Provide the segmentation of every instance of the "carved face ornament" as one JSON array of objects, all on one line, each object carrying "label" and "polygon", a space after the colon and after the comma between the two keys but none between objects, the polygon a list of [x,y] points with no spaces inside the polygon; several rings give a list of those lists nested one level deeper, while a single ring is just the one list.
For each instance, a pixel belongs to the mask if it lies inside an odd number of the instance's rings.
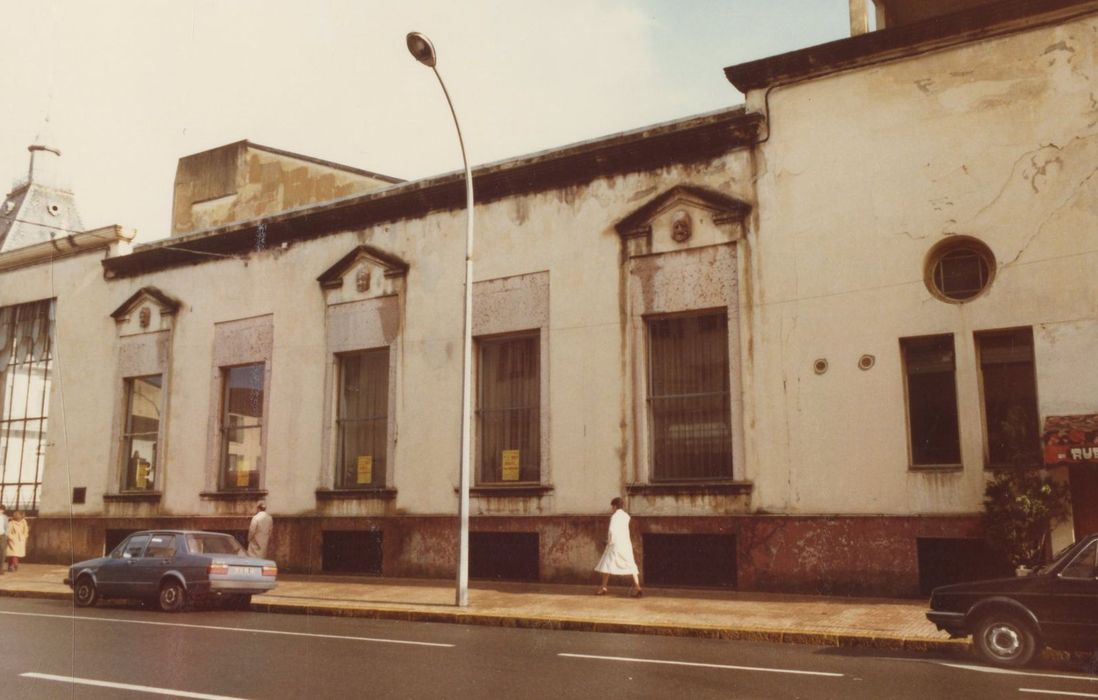
[{"label": "carved face ornament", "polygon": [[371,278],[369,267],[363,266],[358,271],[356,277],[356,288],[358,292],[363,293],[369,291]]},{"label": "carved face ornament", "polygon": [[142,329],[146,328],[150,325],[151,319],[151,309],[147,306],[140,308],[139,315],[139,324]]},{"label": "carved face ornament", "polygon": [[671,234],[674,241],[681,243],[690,239],[692,235],[692,221],[689,213],[685,210],[679,210],[672,216],[672,229]]}]

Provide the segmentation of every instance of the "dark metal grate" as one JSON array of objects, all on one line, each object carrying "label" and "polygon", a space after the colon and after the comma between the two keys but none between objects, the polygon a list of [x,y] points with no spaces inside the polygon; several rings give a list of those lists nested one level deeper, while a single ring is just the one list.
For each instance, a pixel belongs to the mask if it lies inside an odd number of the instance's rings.
[{"label": "dark metal grate", "polygon": [[697,480],[732,477],[732,451],[727,316],[723,310],[717,313],[649,319],[649,362],[648,403],[651,431],[653,481]]}]

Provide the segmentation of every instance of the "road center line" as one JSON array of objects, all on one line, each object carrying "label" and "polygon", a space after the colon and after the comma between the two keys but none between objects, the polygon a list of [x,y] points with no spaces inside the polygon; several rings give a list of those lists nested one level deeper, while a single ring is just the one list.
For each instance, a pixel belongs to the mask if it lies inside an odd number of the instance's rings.
[{"label": "road center line", "polygon": [[118,689],[162,695],[168,695],[173,697],[194,698],[202,700],[244,700],[244,699],[231,696],[218,695],[139,685],[119,683],[41,673],[27,672],[20,674],[22,677],[63,682],[67,683]]},{"label": "road center line", "polygon": [[1031,672],[974,665],[939,662],[942,666],[985,673],[1025,676],[1042,678],[1061,679],[1080,681],[1098,682],[1098,677],[1094,677],[1083,675],[1059,674]]},{"label": "road center line", "polygon": [[670,665],[718,669],[752,671],[831,677],[844,677],[842,673],[821,672],[772,668],[714,664],[665,660],[579,654],[559,653],[558,656],[564,657],[639,663]]},{"label": "road center line", "polygon": [[1027,693],[1046,694],[1051,695],[1075,697],[1088,698],[1098,698],[1098,694],[1083,693],[1079,692],[1058,691],[1039,689],[1018,688],[1020,692]]},{"label": "road center line", "polygon": [[207,625],[107,618],[71,615],[65,615],[8,611],[0,611],[4,615],[42,617],[69,620],[76,620],[174,627],[207,630],[251,633],[355,641],[447,648],[454,648],[454,644],[351,636],[246,628],[241,628]]}]

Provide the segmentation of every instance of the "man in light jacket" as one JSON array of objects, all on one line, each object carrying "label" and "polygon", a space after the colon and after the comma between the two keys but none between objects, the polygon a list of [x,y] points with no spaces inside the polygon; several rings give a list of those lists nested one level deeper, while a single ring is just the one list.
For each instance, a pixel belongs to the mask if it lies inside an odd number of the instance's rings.
[{"label": "man in light jacket", "polygon": [[[0,503],[0,556],[3,556],[6,551],[7,540],[8,518],[5,507]],[[0,575],[3,575],[4,571],[4,567],[0,565]]]},{"label": "man in light jacket", "polygon": [[248,535],[248,545],[247,552],[249,556],[266,559],[268,544],[273,526],[273,518],[266,511],[266,502],[260,501],[257,505],[257,511],[251,520]]}]

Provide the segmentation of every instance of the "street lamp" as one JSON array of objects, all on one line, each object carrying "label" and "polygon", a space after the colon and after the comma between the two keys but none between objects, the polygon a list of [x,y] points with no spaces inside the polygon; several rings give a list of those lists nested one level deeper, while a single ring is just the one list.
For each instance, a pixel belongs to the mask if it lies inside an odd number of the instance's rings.
[{"label": "street lamp", "polygon": [[410,32],[406,38],[408,50],[416,60],[432,69],[442,89],[448,103],[457,133],[463,161],[466,189],[466,236],[464,306],[461,453],[459,489],[459,544],[457,578],[456,605],[462,607],[468,606],[469,518],[469,499],[471,463],[471,425],[472,323],[473,246],[474,238],[473,180],[457,115],[444,82],[436,67],[437,55],[430,39],[419,32]]}]

